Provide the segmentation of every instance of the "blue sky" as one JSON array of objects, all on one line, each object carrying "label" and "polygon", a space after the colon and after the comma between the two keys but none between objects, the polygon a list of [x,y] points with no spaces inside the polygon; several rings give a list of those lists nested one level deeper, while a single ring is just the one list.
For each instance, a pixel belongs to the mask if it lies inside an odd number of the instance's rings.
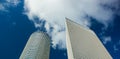
[{"label": "blue sky", "polygon": [[[23,13],[27,10],[24,10],[24,1],[22,0],[0,0],[0,59],[18,59],[28,39],[31,34],[32,33],[37,30],[39,29],[37,27],[36,29],[35,23],[34,21],[30,21],[30,18],[28,17],[29,16]],[[89,12],[88,15],[86,15],[86,18],[88,18],[90,23],[92,24],[88,27],[91,29],[96,33],[107,49],[114,59],[119,59],[120,57],[120,23],[119,25],[120,20],[119,9],[112,8],[112,10],[115,10],[115,12],[114,16],[112,20],[112,23],[108,24],[107,28],[105,24],[106,23],[108,23],[104,21],[102,22],[97,20],[97,18],[93,16],[89,15]],[[50,59],[67,59],[67,55],[66,50],[64,47],[64,43],[63,46],[59,46],[59,43],[56,43],[56,47],[55,47],[51,45],[55,45],[52,42],[53,41],[55,41],[51,39],[51,44]],[[47,20],[45,20],[45,23],[44,22],[40,28],[43,30],[41,31],[46,31],[47,33],[47,28],[43,26],[47,23]],[[110,40],[106,41],[108,43],[103,43],[105,42],[105,38],[103,37],[110,37]],[[65,28],[63,28],[59,30],[60,32],[65,30],[63,29]],[[19,1],[18,3],[12,2],[10,1]],[[50,30],[54,29],[54,27],[50,27]],[[109,7],[103,6],[107,8]],[[40,22],[41,23],[36,23],[38,24],[42,23]],[[45,19],[47,19],[46,17]],[[56,40],[55,42],[57,42]]]}]

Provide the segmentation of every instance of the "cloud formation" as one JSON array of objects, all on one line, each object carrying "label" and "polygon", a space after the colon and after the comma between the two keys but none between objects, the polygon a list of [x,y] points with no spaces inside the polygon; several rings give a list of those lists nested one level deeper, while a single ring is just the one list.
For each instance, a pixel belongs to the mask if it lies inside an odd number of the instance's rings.
[{"label": "cloud formation", "polygon": [[0,10],[3,11],[6,9],[4,7],[1,3],[0,5]]},{"label": "cloud formation", "polygon": [[0,2],[0,11],[3,11],[8,12],[9,9],[8,8],[12,6],[12,7],[16,7],[20,2],[20,0],[6,0],[2,2]]},{"label": "cloud formation", "polygon": [[105,44],[108,44],[106,43],[111,42],[111,37],[110,36],[106,37],[108,36],[104,37],[102,37],[104,45]]},{"label": "cloud formation", "polygon": [[[110,22],[111,24],[111,22],[113,18],[114,13],[112,9],[106,8],[105,9],[104,5],[109,6],[114,4],[112,2],[116,1],[114,0],[25,0],[25,1],[24,5],[25,4],[24,8],[26,12],[25,12],[28,16],[30,20],[34,21],[35,19],[33,18],[37,16],[41,21],[41,19],[46,21],[45,27],[48,33],[52,38],[52,43],[53,45],[51,46],[55,47],[57,46],[61,48],[66,48],[65,41],[65,17],[69,18],[74,21],[84,26],[89,27],[91,24],[90,19],[86,17],[86,15],[90,16],[94,18],[99,22],[103,24],[107,27]],[[35,26],[39,26],[37,25],[39,24],[35,25]]]},{"label": "cloud formation", "polygon": [[12,5],[17,6],[20,2],[20,0],[6,0],[6,2]]}]

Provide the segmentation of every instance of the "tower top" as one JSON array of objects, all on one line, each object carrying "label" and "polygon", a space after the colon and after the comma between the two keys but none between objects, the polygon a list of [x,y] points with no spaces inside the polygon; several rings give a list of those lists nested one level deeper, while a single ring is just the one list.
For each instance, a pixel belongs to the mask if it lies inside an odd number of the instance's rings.
[{"label": "tower top", "polygon": [[33,33],[32,33],[23,51],[19,59],[49,59],[50,45],[50,39],[48,35],[46,34],[48,33],[38,31]]}]

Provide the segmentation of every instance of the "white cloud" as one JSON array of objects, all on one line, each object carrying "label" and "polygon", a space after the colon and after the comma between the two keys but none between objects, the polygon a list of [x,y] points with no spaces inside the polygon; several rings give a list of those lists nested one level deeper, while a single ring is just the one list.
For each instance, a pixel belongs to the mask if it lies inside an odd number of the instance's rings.
[{"label": "white cloud", "polygon": [[103,43],[106,44],[109,42],[111,42],[111,37],[109,36],[107,37],[102,37],[103,39]]},{"label": "white cloud", "polygon": [[3,11],[5,10],[5,8],[1,3],[0,5],[0,10]]},{"label": "white cloud", "polygon": [[56,48],[56,44],[57,45],[59,49],[65,49],[66,48],[65,39],[66,41],[65,37],[66,39],[65,32],[66,31],[61,31],[63,32],[53,32],[52,35],[52,45],[53,43],[52,47],[55,48]]},{"label": "white cloud", "polygon": [[116,43],[115,43],[114,47],[113,45],[114,51],[119,51],[120,50],[119,46],[120,48],[120,40]]},{"label": "white cloud", "polygon": [[8,3],[14,5],[12,6],[17,6],[20,2],[20,0],[6,0],[7,2]]},{"label": "white cloud", "polygon": [[20,0],[7,0],[4,2],[0,3],[0,9],[1,11],[5,11],[8,12],[9,10],[7,8],[12,6],[13,7],[17,6],[20,2]]},{"label": "white cloud", "polygon": [[[46,26],[45,26],[47,30],[48,33],[51,34],[52,38],[53,47],[56,47],[57,45],[65,48],[65,34],[62,33],[65,33],[65,30],[60,32],[59,31],[65,28],[65,17],[67,17],[74,21],[83,25],[84,26],[90,26],[90,21],[89,23],[88,18],[84,17],[87,15],[91,16],[97,20],[98,21],[102,23],[107,27],[110,22],[112,21],[114,12],[112,10],[103,8],[103,7],[100,5],[105,4],[109,5],[113,3],[111,2],[115,0],[25,0],[25,6],[24,6],[26,13],[30,19],[34,21],[34,16],[36,16],[40,18],[38,19],[43,19],[47,21]],[[51,33],[50,27],[53,27],[53,31]],[[109,41],[108,39],[107,41]]]},{"label": "white cloud", "polygon": [[119,50],[116,46],[116,45],[113,46],[114,50],[115,51],[119,51]]}]

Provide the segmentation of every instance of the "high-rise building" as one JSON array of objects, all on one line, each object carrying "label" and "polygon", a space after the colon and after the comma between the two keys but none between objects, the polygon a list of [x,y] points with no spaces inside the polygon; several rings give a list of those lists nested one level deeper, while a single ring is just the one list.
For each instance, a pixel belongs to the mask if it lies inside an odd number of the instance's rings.
[{"label": "high-rise building", "polygon": [[108,52],[99,39],[94,32],[89,29],[86,28],[82,26],[81,25],[74,22],[66,18],[67,19],[66,22],[66,34],[67,38],[66,36],[67,51],[68,55],[68,59],[112,59],[112,58]]},{"label": "high-rise building", "polygon": [[[112,58],[104,46],[94,32],[89,29],[82,26],[81,25],[74,22],[66,18],[66,43],[67,47],[68,59],[112,59]],[[30,37],[20,57],[20,59],[49,59],[50,45],[50,38],[46,33],[37,31],[38,32],[34,32]]]},{"label": "high-rise building", "polygon": [[46,33],[42,32],[34,32],[30,37],[21,55],[19,59],[49,59],[50,45],[50,38]]}]

